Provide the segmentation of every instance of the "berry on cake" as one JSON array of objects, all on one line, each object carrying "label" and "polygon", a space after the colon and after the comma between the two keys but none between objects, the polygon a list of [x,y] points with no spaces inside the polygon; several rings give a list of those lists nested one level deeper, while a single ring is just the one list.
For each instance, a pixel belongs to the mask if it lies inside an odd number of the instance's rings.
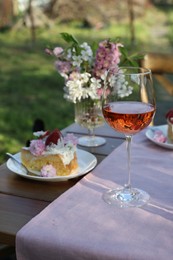
[{"label": "berry on cake", "polygon": [[32,140],[29,147],[23,147],[21,151],[21,160],[28,170],[32,172],[40,172],[40,176],[45,177],[64,176],[69,175],[76,172],[78,168],[78,165],[76,152],[77,138],[72,134],[67,134],[64,138],[61,132],[57,128],[56,130],[43,132],[44,131],[35,132],[34,135],[37,139]]}]

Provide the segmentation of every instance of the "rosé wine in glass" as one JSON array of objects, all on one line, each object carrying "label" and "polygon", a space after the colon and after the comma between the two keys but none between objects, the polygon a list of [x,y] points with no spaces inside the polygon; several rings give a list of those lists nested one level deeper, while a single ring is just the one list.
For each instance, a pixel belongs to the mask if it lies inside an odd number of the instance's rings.
[{"label": "ros\u00e9 wine in glass", "polygon": [[126,134],[135,134],[142,130],[151,123],[153,116],[155,112],[155,108],[152,104],[148,104],[141,102],[136,101],[138,102],[131,101],[127,102],[126,101],[122,102],[113,102],[106,104],[108,105],[103,106],[103,114],[105,119],[111,127],[115,129],[117,131]]}]

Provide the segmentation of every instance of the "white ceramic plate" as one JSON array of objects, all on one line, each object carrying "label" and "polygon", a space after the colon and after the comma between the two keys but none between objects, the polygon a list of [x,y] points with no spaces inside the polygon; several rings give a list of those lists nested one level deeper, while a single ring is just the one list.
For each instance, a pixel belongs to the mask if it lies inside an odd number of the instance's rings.
[{"label": "white ceramic plate", "polygon": [[[97,161],[96,157],[92,154],[88,152],[83,150],[77,149],[77,156],[79,167],[79,168],[78,172],[67,176],[46,177],[35,176],[31,175],[27,175],[24,170],[20,167],[20,165],[10,158],[8,159],[7,164],[7,168],[18,175],[23,177],[26,178],[35,180],[39,181],[56,182],[61,181],[65,181],[74,178],[84,175],[95,167],[97,163]],[[19,161],[21,161],[20,157],[20,153],[18,153],[14,155]]]},{"label": "white ceramic plate", "polygon": [[146,132],[146,137],[154,143],[162,147],[169,149],[173,149],[173,144],[166,142],[164,143],[158,142],[153,139],[154,135],[154,131],[157,130],[161,130],[166,137],[167,135],[167,130],[168,126],[166,125],[162,125],[158,126],[155,126],[149,127],[147,131]]}]

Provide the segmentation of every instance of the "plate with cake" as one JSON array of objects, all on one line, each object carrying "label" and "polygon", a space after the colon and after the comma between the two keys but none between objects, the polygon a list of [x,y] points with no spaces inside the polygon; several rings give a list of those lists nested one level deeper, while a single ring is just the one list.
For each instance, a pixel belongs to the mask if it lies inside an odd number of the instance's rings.
[{"label": "plate with cake", "polygon": [[146,137],[153,142],[158,145],[165,148],[169,149],[173,149],[173,109],[170,109],[166,114],[166,118],[167,124],[158,126],[155,126],[149,127],[147,131],[146,132]]},{"label": "plate with cake", "polygon": [[158,126],[152,126],[147,129],[146,133],[146,137],[151,141],[157,145],[163,147],[167,149],[173,149],[173,144],[170,140],[170,138],[168,134],[168,125],[160,125]]},{"label": "plate with cake", "polygon": [[53,130],[45,132],[41,131],[34,133],[34,139],[30,141],[30,147],[23,147],[20,152],[14,155],[16,159],[24,165],[27,169],[29,173],[26,172],[22,166],[13,159],[9,158],[7,162],[7,167],[13,172],[23,177],[40,181],[62,181],[67,180],[81,176],[85,174],[91,170],[96,166],[97,162],[96,157],[92,154],[88,152],[83,150],[77,149],[77,138],[72,134],[68,134],[64,137],[58,129]]}]

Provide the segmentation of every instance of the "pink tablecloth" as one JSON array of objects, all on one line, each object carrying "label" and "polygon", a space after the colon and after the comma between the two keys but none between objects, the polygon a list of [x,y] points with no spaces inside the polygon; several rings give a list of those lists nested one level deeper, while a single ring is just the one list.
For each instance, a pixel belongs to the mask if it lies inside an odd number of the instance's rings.
[{"label": "pink tablecloth", "polygon": [[132,182],[133,186],[143,189],[151,195],[150,203],[142,208],[130,208],[122,209],[110,206],[102,200],[102,193],[109,187],[115,187],[122,185],[126,182],[127,173],[126,166],[126,155],[125,144],[123,144],[111,154],[90,173],[77,184],[52,203],[18,232],[16,240],[16,251],[18,260],[83,260],[90,260],[94,259],[103,260],[128,259],[139,260],[145,259],[162,260],[173,259],[173,150],[167,150],[156,145],[147,140],[143,132],[135,136],[132,145]]}]

